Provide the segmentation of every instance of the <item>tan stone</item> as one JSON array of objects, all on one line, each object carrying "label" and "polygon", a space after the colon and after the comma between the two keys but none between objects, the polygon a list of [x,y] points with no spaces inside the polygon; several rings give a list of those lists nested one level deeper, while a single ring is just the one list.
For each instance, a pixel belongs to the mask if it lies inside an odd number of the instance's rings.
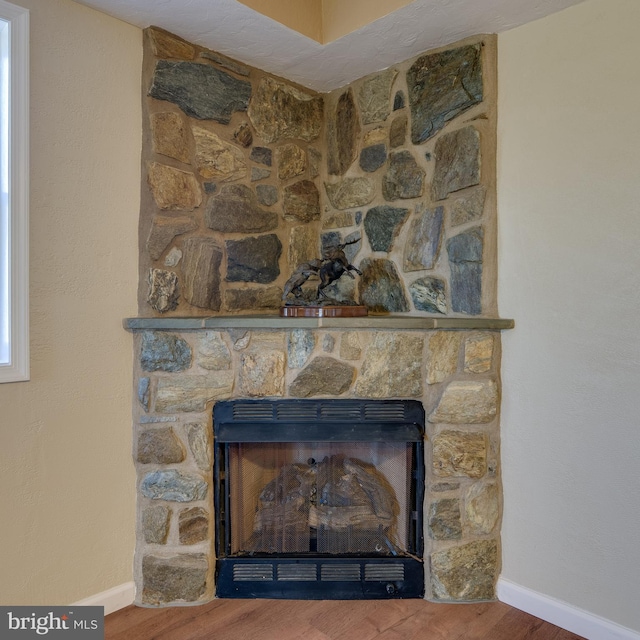
[{"label": "tan stone", "polygon": [[314,148],[310,147],[307,149],[308,155],[310,174],[311,178],[319,177],[322,164],[322,155],[320,151]]},{"label": "tan stone", "polygon": [[183,554],[167,557],[145,556],[142,561],[142,578],[143,584],[142,599],[143,603],[155,606],[172,602],[194,602],[202,598],[206,591],[209,568],[209,563],[205,554]]},{"label": "tan stone", "polygon": [[226,310],[231,311],[257,310],[268,309],[278,309],[282,301],[282,289],[274,285],[273,287],[244,289],[227,289],[224,295],[224,305]]},{"label": "tan stone", "polygon": [[189,545],[198,543],[207,539],[209,530],[209,515],[207,511],[200,507],[194,507],[185,509],[180,512],[178,522],[179,540],[182,545]]},{"label": "tan stone", "polygon": [[201,338],[196,362],[201,367],[208,370],[227,370],[231,368],[232,359],[230,351],[220,332],[210,331],[206,331]]},{"label": "tan stone", "polygon": [[241,359],[240,382],[242,392],[245,396],[252,397],[284,396],[285,355],[282,351],[268,350],[261,350],[243,354]]},{"label": "tan stone", "polygon": [[426,378],[428,384],[433,384],[441,382],[457,372],[459,353],[462,340],[462,336],[459,332],[451,331],[449,332],[441,331],[432,335],[429,340],[429,357],[426,368]]},{"label": "tan stone", "polygon": [[465,361],[464,370],[468,373],[484,373],[491,370],[494,344],[494,337],[489,334],[482,334],[469,337],[465,342]]},{"label": "tan stone", "polygon": [[437,407],[429,417],[429,422],[434,423],[461,424],[481,424],[491,422],[496,417],[499,396],[498,387],[495,381],[491,380],[471,381],[452,381],[446,388]]},{"label": "tan stone", "polygon": [[382,127],[379,127],[367,132],[364,137],[362,146],[365,147],[372,146],[379,143],[386,142],[388,134],[386,129]]},{"label": "tan stone", "polygon": [[356,372],[354,368],[331,357],[321,356],[316,358],[304,369],[298,375],[291,385],[289,392],[291,396],[303,398],[322,395],[333,396],[342,395],[348,391],[353,381]]},{"label": "tan stone", "polygon": [[198,181],[192,173],[184,171],[159,163],[153,162],[149,167],[148,181],[157,206],[164,210],[186,210],[190,211],[201,205],[202,195]]},{"label": "tan stone", "polygon": [[142,516],[142,528],[144,539],[147,544],[166,544],[170,523],[171,511],[167,506],[155,505],[144,509]]},{"label": "tan stone", "polygon": [[352,212],[333,212],[324,218],[323,223],[323,228],[325,229],[349,227],[354,225],[354,216]]},{"label": "tan stone", "polygon": [[346,360],[359,360],[362,354],[362,347],[360,342],[359,333],[355,331],[348,331],[343,333],[342,334],[340,344],[340,358]]},{"label": "tan stone", "polygon": [[167,32],[156,27],[152,27],[147,30],[149,34],[153,52],[157,58],[171,58],[187,60],[192,60],[195,56],[195,47],[174,35]]},{"label": "tan stone", "polygon": [[487,446],[485,434],[478,432],[444,431],[433,437],[433,456],[432,461],[434,474],[441,477],[464,477],[479,478],[485,475],[487,468]]},{"label": "tan stone", "polygon": [[278,177],[281,179],[288,179],[303,174],[307,167],[307,159],[306,152],[296,144],[290,143],[277,148],[276,151],[276,160],[278,168]]},{"label": "tan stone", "polygon": [[195,423],[185,424],[189,447],[199,469],[210,472],[212,464],[211,435],[210,429],[203,424]]},{"label": "tan stone", "polygon": [[431,581],[434,597],[440,600],[460,601],[483,600],[489,600],[495,598],[495,585],[498,575],[499,565],[498,546],[496,540],[479,540],[460,546],[433,553],[430,558],[431,572]]},{"label": "tan stone", "polygon": [[499,491],[498,486],[494,483],[486,484],[480,483],[476,483],[469,488],[466,493],[465,506],[466,524],[472,533],[482,535],[490,534],[494,529],[498,521],[499,515]]},{"label": "tan stone", "polygon": [[185,458],[185,453],[182,445],[171,427],[164,427],[155,429],[148,429],[139,434],[137,450],[137,461],[143,464],[169,464],[182,462]]},{"label": "tan stone", "polygon": [[373,182],[369,179],[365,177],[357,177],[355,178],[345,178],[338,182],[332,183],[325,183],[325,188],[329,199],[334,208],[342,210],[362,206],[370,203],[373,199],[375,194],[375,190]]},{"label": "tan stone", "polygon": [[194,125],[192,129],[196,146],[196,165],[201,176],[208,179],[215,179],[222,182],[233,181],[243,178],[247,175],[247,168],[242,151],[232,144],[224,141],[214,132]]},{"label": "tan stone", "polygon": [[232,371],[221,371],[214,374],[190,376],[172,376],[168,378],[159,378],[158,383],[155,406],[155,411],[163,413],[186,412],[204,412],[208,403],[217,400],[230,398],[233,390],[234,377]]},{"label": "tan stone", "polygon": [[159,259],[164,251],[175,237],[196,229],[198,225],[192,217],[180,215],[156,215],[153,220],[147,241],[147,248],[150,257],[154,260]]},{"label": "tan stone", "polygon": [[313,227],[305,225],[301,226],[296,226],[291,229],[290,240],[288,254],[289,265],[291,272],[299,265],[319,257],[318,236],[318,231]]},{"label": "tan stone", "polygon": [[190,163],[190,154],[187,134],[187,130],[184,125],[183,117],[180,114],[172,112],[166,112],[162,113],[156,113],[151,115],[151,125],[153,141],[153,152],[173,158],[187,164]]},{"label": "tan stone", "polygon": [[387,332],[375,333],[373,341],[368,348],[356,385],[356,393],[362,397],[375,398],[404,397],[419,397],[422,393],[422,357],[424,342],[422,336],[417,335]]}]

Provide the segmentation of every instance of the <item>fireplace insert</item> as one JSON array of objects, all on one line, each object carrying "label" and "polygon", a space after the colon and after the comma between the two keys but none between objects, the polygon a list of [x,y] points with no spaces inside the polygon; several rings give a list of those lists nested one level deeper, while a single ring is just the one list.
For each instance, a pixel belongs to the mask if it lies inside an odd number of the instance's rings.
[{"label": "fireplace insert", "polygon": [[408,400],[360,400],[320,399],[316,400],[234,400],[217,402],[214,407],[214,495],[216,519],[216,596],[229,598],[360,599],[423,597],[424,591],[423,540],[424,452],[424,411],[420,402]]}]

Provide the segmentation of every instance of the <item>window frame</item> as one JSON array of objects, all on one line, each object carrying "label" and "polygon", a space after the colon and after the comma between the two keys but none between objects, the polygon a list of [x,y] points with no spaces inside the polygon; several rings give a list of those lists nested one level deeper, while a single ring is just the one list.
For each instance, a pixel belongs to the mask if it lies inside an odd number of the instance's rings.
[{"label": "window frame", "polygon": [[8,289],[7,296],[8,310],[2,319],[7,321],[9,353],[7,362],[0,362],[0,383],[30,380],[29,343],[29,11],[22,7],[0,0],[0,18],[6,24],[4,37],[7,41],[8,63],[8,114],[5,134],[7,154],[8,197],[7,208],[7,281]]}]

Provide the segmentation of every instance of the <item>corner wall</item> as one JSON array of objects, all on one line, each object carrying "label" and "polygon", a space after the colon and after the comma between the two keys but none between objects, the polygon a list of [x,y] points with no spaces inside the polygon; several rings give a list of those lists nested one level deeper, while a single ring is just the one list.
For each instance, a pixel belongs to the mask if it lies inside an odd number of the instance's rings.
[{"label": "corner wall", "polygon": [[501,315],[516,318],[516,330],[503,336],[502,460],[505,504],[503,531],[503,579],[640,632],[638,589],[640,506],[640,445],[638,407],[640,344],[638,338],[640,243],[640,172],[638,110],[640,91],[638,80],[640,6],[633,0],[592,0],[499,36],[499,114],[498,137],[499,298]]},{"label": "corner wall", "polygon": [[139,210],[141,117],[140,72],[142,61],[142,33],[136,28],[68,0],[12,0],[31,11],[31,214],[31,381],[0,386],[0,511],[2,518],[0,602],[5,605],[67,604],[132,580],[135,507],[135,476],[131,458],[131,337],[122,328],[122,319],[136,311],[135,284],[137,277],[137,231]]}]

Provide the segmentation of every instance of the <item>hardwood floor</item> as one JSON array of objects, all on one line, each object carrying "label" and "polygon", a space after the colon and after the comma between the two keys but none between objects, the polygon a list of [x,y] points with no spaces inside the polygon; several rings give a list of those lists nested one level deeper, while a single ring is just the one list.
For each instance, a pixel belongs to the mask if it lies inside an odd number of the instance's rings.
[{"label": "hardwood floor", "polygon": [[435,604],[422,600],[391,600],[379,601],[249,600],[219,599],[201,606],[150,609],[131,606],[105,617],[105,640],[419,640],[581,640],[577,636],[500,602],[458,605]]}]

